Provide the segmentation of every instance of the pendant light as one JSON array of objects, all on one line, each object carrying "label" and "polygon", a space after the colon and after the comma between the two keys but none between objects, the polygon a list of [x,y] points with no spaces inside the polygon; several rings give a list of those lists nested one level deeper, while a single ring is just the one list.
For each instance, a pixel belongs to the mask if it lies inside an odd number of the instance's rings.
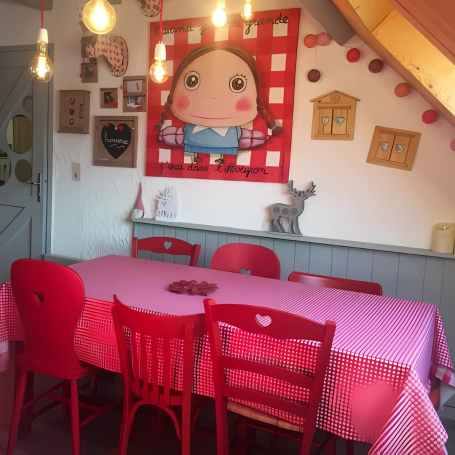
[{"label": "pendant light", "polygon": [[83,7],[82,19],[86,27],[92,32],[96,34],[107,34],[114,28],[116,21],[116,14],[112,5],[106,0],[91,0]]},{"label": "pendant light", "polygon": [[40,82],[47,83],[53,77],[54,67],[52,62],[48,54],[48,33],[46,29],[44,29],[44,0],[42,0],[41,9],[41,28],[39,34],[37,46],[37,53],[31,61],[29,67],[33,78]]},{"label": "pendant light", "polygon": [[149,75],[152,81],[156,83],[164,83],[169,77],[167,66],[165,62],[166,58],[166,51],[165,46],[163,42],[162,23],[163,4],[163,0],[161,0],[160,25],[160,41],[156,44],[154,57],[156,62],[150,67]]},{"label": "pendant light", "polygon": [[246,2],[244,6],[243,12],[241,15],[242,18],[247,21],[250,20],[253,15],[252,7],[251,4],[251,0],[246,0]]},{"label": "pendant light", "polygon": [[213,14],[212,17],[212,21],[215,26],[215,27],[220,28],[225,26],[226,24],[227,18],[225,10],[225,4],[224,0],[222,1],[218,1],[217,4],[216,9]]}]

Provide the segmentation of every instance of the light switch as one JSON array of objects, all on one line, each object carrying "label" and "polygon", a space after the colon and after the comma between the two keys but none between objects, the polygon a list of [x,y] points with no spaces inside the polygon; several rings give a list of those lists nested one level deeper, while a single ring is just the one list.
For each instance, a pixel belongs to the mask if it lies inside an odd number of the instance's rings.
[{"label": "light switch", "polygon": [[71,170],[72,168],[72,180],[76,181],[80,181],[80,163],[74,163],[73,161],[72,165]]}]

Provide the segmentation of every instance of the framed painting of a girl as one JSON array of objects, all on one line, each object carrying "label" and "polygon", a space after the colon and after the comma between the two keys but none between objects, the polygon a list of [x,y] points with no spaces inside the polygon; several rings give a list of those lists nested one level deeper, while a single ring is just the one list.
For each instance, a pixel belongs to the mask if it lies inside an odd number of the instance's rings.
[{"label": "framed painting of a girl", "polygon": [[[205,30],[199,45],[190,47],[190,51],[179,61],[173,60],[173,75],[163,86],[168,90],[161,90],[161,105],[149,109],[147,157],[147,175],[176,177],[281,182],[287,181],[289,166],[296,50],[298,29],[298,15],[290,14],[296,10],[288,10],[286,15],[278,11],[258,13],[274,19],[278,16],[285,19],[286,29],[292,36],[280,36],[282,45],[290,39],[296,46],[285,45],[282,49],[290,51],[289,55],[281,53],[275,59],[272,48],[269,60],[287,61],[286,66],[265,68],[263,55],[257,56],[252,53],[257,38],[241,40],[237,38],[226,42],[210,42],[210,31]],[[256,26],[258,35],[268,27],[274,34],[276,24],[263,21],[262,25],[248,24],[249,28]],[[275,94],[285,91],[278,85],[286,85],[287,94],[280,101]],[[149,93],[163,88],[149,81]],[[189,40],[184,34],[173,37],[175,48],[177,40]],[[175,26],[171,29],[176,33],[184,27]],[[198,27],[193,27],[193,33],[198,31]],[[286,76],[288,68],[293,72]],[[152,94],[149,99],[158,99]],[[183,21],[169,21],[176,24]],[[242,27],[242,20],[237,27]],[[174,56],[176,49],[171,49]]]}]

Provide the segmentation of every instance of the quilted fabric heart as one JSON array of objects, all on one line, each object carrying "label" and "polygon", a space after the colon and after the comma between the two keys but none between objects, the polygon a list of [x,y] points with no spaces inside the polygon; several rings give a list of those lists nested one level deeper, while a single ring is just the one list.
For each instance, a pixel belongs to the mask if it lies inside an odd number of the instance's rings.
[{"label": "quilted fabric heart", "polygon": [[396,146],[396,150],[399,154],[400,153],[404,150],[405,146],[400,144],[397,144]]},{"label": "quilted fabric heart", "polygon": [[330,118],[331,117],[321,117],[321,122],[324,124],[322,125],[326,125],[329,122]]},{"label": "quilted fabric heart", "polygon": [[380,144],[380,146],[383,151],[387,150],[388,146],[389,148],[390,142],[386,142],[382,141]]},{"label": "quilted fabric heart", "polygon": [[265,327],[269,326],[271,324],[272,320],[270,316],[262,316],[258,314],[258,315],[255,316],[256,321],[260,326]]},{"label": "quilted fabric heart", "polygon": [[168,250],[170,250],[168,249],[172,246],[172,242],[165,241],[164,244],[165,249]]},{"label": "quilted fabric heart", "polygon": [[345,119],[344,117],[336,117],[335,121],[338,126],[340,126],[344,123]]}]

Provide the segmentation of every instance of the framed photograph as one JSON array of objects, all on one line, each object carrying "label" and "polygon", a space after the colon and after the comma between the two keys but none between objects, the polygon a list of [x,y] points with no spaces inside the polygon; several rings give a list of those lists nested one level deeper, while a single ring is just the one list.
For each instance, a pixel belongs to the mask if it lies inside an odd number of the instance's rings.
[{"label": "framed photograph", "polygon": [[101,108],[118,108],[118,88],[102,88],[101,91]]},{"label": "framed photograph", "polygon": [[97,83],[98,81],[98,75],[97,62],[91,62],[89,63],[82,63],[81,68],[81,75],[82,83]]},{"label": "framed photograph", "polygon": [[137,168],[137,140],[138,116],[95,116],[95,123],[94,166],[101,166],[116,167]]},{"label": "framed photograph", "polygon": [[147,108],[147,76],[131,76],[123,78],[123,112],[146,112]]}]

